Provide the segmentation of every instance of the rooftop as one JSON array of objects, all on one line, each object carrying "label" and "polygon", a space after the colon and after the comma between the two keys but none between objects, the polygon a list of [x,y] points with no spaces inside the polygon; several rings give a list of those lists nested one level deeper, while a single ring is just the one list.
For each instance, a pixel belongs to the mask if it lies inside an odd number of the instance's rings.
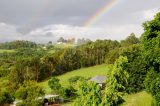
[{"label": "rooftop", "polygon": [[101,84],[99,83],[104,83],[106,81],[107,77],[105,76],[98,76],[100,75],[96,76],[90,79],[89,81],[96,81],[94,82]]}]

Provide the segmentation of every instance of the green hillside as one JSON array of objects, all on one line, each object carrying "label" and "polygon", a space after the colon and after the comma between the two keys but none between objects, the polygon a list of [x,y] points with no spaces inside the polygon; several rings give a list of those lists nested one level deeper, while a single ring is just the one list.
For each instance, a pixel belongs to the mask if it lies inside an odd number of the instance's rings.
[{"label": "green hillside", "polygon": [[0,49],[0,53],[2,53],[6,52],[11,53],[16,52],[14,50],[10,50]]},{"label": "green hillside", "polygon": [[125,97],[124,97],[126,102],[121,106],[152,106],[153,100],[152,96],[145,91],[143,91],[135,94],[133,94],[129,95]]},{"label": "green hillside", "polygon": [[[104,63],[103,65],[99,65],[87,68],[80,68],[82,69],[72,71],[59,76],[58,77],[60,80],[60,84],[61,82],[62,86],[67,86],[69,85],[68,80],[70,78],[74,76],[82,76],[86,78],[88,78],[98,75],[107,75],[107,73],[109,70],[109,69]],[[38,84],[43,87],[45,89],[46,93],[49,93],[50,91],[50,89],[48,85],[48,81],[49,80],[45,81]]]},{"label": "green hillside", "polygon": [[[120,106],[152,106],[152,103],[153,99],[151,95],[144,91],[134,94],[129,95],[124,97],[126,102],[125,102]],[[72,103],[65,103],[67,104],[62,104],[62,106],[71,106]]]}]

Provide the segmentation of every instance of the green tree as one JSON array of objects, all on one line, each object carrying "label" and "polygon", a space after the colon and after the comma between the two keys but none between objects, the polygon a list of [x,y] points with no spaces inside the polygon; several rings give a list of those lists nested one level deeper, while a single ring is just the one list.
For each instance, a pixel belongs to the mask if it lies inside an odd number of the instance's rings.
[{"label": "green tree", "polygon": [[[146,62],[144,59],[142,45],[138,44],[135,44],[124,48],[120,51],[120,55],[125,56],[127,57],[128,61],[127,67],[126,70],[128,73],[129,74],[128,85],[126,89],[128,93],[138,92],[139,91],[143,89],[144,89],[144,85],[143,82],[145,78],[147,73],[147,69]],[[137,80],[138,79],[140,80]]]},{"label": "green tree", "polygon": [[160,106],[160,100],[159,102],[160,94],[160,76],[160,12],[158,13],[157,13],[153,20],[147,22],[143,24],[144,30],[144,32],[141,39],[142,39],[142,41],[144,49],[145,60],[147,61],[148,71],[147,78],[146,76],[145,82],[145,86],[148,91],[155,97],[157,104],[157,106]]},{"label": "green tree", "polygon": [[81,76],[75,76],[68,79],[68,80],[70,84],[70,85],[74,85],[79,81],[85,81],[85,78]]},{"label": "green tree", "polygon": [[101,88],[97,83],[93,82],[80,82],[80,80],[77,84],[77,93],[78,97],[76,99],[73,104],[75,106],[97,106],[101,104],[102,100]]},{"label": "green tree", "polygon": [[16,92],[16,98],[20,99],[21,101],[22,99],[22,103],[18,104],[21,106],[36,106],[41,105],[38,103],[42,103],[42,100],[38,100],[38,97],[42,97],[44,96],[44,92],[42,88],[38,86],[36,82],[34,81],[25,81]]},{"label": "green tree", "polygon": [[117,106],[121,104],[123,102],[124,102],[123,96],[125,93],[126,88],[127,84],[128,77],[129,77],[127,72],[126,69],[128,61],[126,57],[121,57],[123,56],[119,57],[118,61],[117,59],[116,62],[114,64],[112,71],[108,79],[106,84],[105,95],[103,99],[103,106]]},{"label": "green tree", "polygon": [[131,32],[130,36],[129,36],[124,40],[121,41],[121,46],[125,47],[131,45],[140,43],[139,37],[138,39],[133,32],[132,34]]},{"label": "green tree", "polygon": [[0,88],[0,105],[2,106],[6,106],[8,104],[8,106],[9,106],[9,104],[11,104],[14,100],[14,98],[12,94],[10,94],[12,93],[5,90],[1,90]]},{"label": "green tree", "polygon": [[61,94],[63,89],[60,83],[58,78],[54,77],[51,77],[51,78],[48,82],[49,87],[51,88],[53,93],[60,95]]}]

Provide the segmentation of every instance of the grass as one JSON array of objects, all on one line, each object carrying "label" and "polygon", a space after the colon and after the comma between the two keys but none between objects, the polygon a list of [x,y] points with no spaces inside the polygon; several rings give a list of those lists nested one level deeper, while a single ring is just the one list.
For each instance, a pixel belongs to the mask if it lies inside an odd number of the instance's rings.
[{"label": "grass", "polygon": [[[75,70],[59,76],[58,77],[60,80],[60,84],[61,82],[62,86],[68,86],[69,84],[68,79],[74,76],[82,76],[86,78],[92,77],[98,75],[107,75],[109,71],[109,69],[104,63],[103,65],[99,65],[87,68],[82,68],[78,70]],[[120,106],[152,106],[152,101],[154,101],[153,97],[145,91],[143,91],[138,93],[127,95],[128,96],[124,96],[125,102]],[[38,84],[43,87],[46,91],[46,93],[50,93],[51,90],[50,89],[48,85],[48,80],[45,81]],[[60,106],[71,106],[72,103],[70,102],[68,103],[63,104]]]},{"label": "grass", "polygon": [[[74,76],[82,76],[86,78],[93,77],[97,75],[107,75],[107,73],[109,69],[107,66],[108,65],[102,64],[104,65],[99,65],[87,68],[83,68],[69,72],[59,76],[58,77],[60,81],[61,84],[63,84],[61,85],[65,87],[69,85],[68,79]],[[38,84],[42,87],[43,87],[46,92],[46,93],[50,93],[51,90],[48,85],[48,80],[45,81]]]},{"label": "grass", "polygon": [[129,95],[124,97],[124,98],[126,102],[121,105],[122,106],[152,106],[152,103],[154,100],[151,95],[146,92],[147,91],[144,91],[134,94]]},{"label": "grass", "polygon": [[56,49],[57,48],[65,48],[72,47],[74,45],[72,44],[67,43],[65,44],[56,44],[54,45]]},{"label": "grass", "polygon": [[[134,94],[129,95],[124,97],[124,98],[126,102],[125,102],[120,106],[153,106],[151,105],[153,100],[153,99],[151,95],[144,91]],[[62,106],[71,106],[72,103],[65,103],[67,104],[62,104]]]},{"label": "grass", "polygon": [[0,53],[2,53],[6,52],[11,53],[15,52],[15,50],[10,50],[0,49]]}]

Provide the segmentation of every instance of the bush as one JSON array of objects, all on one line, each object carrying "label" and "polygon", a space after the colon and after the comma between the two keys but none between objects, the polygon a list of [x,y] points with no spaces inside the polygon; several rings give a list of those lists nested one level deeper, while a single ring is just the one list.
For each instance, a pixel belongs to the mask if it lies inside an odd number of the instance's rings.
[{"label": "bush", "polygon": [[68,79],[68,80],[71,85],[73,85],[77,83],[77,81],[84,81],[86,79],[84,77],[80,76],[75,76]]},{"label": "bush", "polygon": [[78,82],[77,85],[77,94],[78,96],[74,102],[74,104],[72,105],[77,106],[99,106],[101,104],[102,100],[101,88],[97,83],[93,82]]},{"label": "bush", "polygon": [[63,92],[62,89],[62,87],[60,83],[58,78],[55,77],[51,77],[51,78],[48,82],[49,87],[51,88],[53,93],[58,94],[62,92]]},{"label": "bush", "polygon": [[103,106],[117,106],[124,102],[123,95],[125,94],[126,86],[128,82],[127,81],[129,76],[128,75],[127,71],[126,70],[126,66],[128,65],[126,65],[128,62],[127,58],[125,57],[120,56],[118,60],[115,61],[117,62],[115,62],[111,73],[110,76],[107,81],[106,86],[105,93],[103,101]]},{"label": "bush", "polygon": [[15,94],[18,99],[22,100],[22,102],[18,105],[21,106],[38,106],[39,103],[43,101],[41,101],[36,99],[36,98],[41,97],[45,96],[44,95],[44,93],[43,89],[38,86],[37,87],[37,83],[33,81],[25,81],[16,92],[16,94]]},{"label": "bush", "polygon": [[70,86],[64,89],[64,97],[67,99],[75,99],[76,95],[76,89],[72,86]]},{"label": "bush", "polygon": [[11,93],[7,91],[0,91],[0,104],[4,105],[5,104],[9,104],[13,102],[14,100],[13,94],[12,96]]}]

